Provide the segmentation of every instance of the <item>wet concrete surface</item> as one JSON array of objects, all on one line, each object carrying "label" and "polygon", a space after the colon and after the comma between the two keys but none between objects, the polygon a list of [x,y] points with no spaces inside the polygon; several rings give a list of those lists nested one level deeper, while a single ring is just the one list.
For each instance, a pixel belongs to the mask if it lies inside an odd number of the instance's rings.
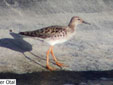
[{"label": "wet concrete surface", "polygon": [[0,73],[0,79],[16,79],[17,81],[17,85],[113,85],[113,71],[84,71],[80,72],[68,71],[58,71],[48,72],[44,71],[42,72],[38,72],[30,73],[22,74],[6,73]]}]

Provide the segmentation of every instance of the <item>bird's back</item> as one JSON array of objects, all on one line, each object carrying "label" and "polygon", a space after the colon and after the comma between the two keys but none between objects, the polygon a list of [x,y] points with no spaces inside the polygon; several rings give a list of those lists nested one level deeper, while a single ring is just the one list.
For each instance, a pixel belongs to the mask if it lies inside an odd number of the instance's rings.
[{"label": "bird's back", "polygon": [[57,36],[63,36],[67,33],[66,28],[67,27],[61,26],[49,26],[51,27],[47,27],[40,29],[32,31],[20,32],[19,34],[27,36],[34,37],[45,38],[43,39]]}]

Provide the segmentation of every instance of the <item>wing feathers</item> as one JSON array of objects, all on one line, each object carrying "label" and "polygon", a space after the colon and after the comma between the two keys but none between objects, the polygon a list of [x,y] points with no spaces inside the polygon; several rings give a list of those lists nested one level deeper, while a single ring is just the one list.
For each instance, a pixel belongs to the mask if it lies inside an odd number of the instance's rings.
[{"label": "wing feathers", "polygon": [[40,29],[33,31],[20,32],[19,34],[27,36],[36,37],[44,38],[48,38],[59,33],[63,31],[65,31],[65,27],[59,26],[51,26],[49,27],[48,27]]}]

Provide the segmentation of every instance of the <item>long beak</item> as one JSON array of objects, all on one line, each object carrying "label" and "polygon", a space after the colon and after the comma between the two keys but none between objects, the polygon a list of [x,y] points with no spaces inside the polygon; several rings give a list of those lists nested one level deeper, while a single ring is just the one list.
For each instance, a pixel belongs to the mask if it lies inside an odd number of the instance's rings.
[{"label": "long beak", "polygon": [[91,25],[91,24],[85,21],[82,21],[82,23]]}]

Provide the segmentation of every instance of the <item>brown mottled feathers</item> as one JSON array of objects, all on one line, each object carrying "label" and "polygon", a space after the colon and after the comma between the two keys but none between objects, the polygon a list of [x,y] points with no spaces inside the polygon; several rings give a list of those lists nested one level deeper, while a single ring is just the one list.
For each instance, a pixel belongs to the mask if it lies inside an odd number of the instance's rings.
[{"label": "brown mottled feathers", "polygon": [[62,31],[64,35],[65,33],[66,35],[66,29],[65,28],[67,27],[59,26],[49,26],[51,27],[47,27],[33,31],[20,32],[19,34],[33,37],[46,38],[55,37],[56,35],[59,36],[57,35],[62,36],[60,35]]}]

